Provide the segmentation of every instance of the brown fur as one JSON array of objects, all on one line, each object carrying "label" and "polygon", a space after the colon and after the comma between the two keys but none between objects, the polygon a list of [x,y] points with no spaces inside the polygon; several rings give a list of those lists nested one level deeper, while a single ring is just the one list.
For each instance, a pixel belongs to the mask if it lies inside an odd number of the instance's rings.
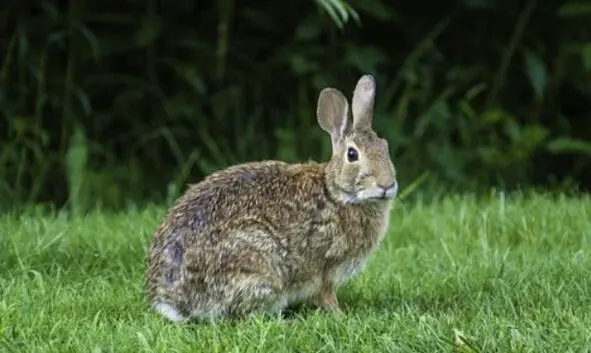
[{"label": "brown fur", "polygon": [[[356,99],[356,94],[374,79],[365,75],[358,83],[353,100],[353,119],[351,123],[348,104],[340,92],[325,88],[319,99],[318,117],[321,127],[331,134],[333,141],[333,157],[328,163],[289,164],[279,161],[250,162],[218,171],[187,190],[170,209],[166,218],[157,230],[151,245],[147,273],[148,298],[154,306],[164,303],[185,318],[195,318],[242,315],[260,312],[277,312],[296,300],[309,300],[321,309],[340,312],[335,292],[339,285],[361,269],[368,256],[377,248],[387,228],[392,198],[359,199],[362,191],[395,185],[394,169],[389,157],[387,143],[371,130],[374,87],[370,86],[369,95]],[[347,149],[352,146],[359,151],[359,160],[352,164],[347,161]]]}]

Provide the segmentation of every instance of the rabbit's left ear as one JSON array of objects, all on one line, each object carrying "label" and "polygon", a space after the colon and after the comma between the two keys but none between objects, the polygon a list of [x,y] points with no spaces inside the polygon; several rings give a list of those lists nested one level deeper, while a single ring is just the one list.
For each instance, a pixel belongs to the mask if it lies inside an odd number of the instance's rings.
[{"label": "rabbit's left ear", "polygon": [[372,129],[372,122],[375,97],[375,78],[371,75],[364,75],[359,80],[354,91],[352,101],[353,125],[353,129],[357,130],[362,129]]},{"label": "rabbit's left ear", "polygon": [[318,122],[322,129],[330,134],[334,146],[348,131],[350,126],[349,115],[349,105],[346,98],[338,89],[330,88],[325,88],[320,92],[317,107],[317,116]]}]

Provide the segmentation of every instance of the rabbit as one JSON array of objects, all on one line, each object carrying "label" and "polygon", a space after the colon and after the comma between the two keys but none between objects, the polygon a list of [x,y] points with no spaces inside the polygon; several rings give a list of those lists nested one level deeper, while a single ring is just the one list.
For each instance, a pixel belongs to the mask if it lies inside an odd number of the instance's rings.
[{"label": "rabbit", "polygon": [[146,275],[146,291],[151,308],[172,322],[183,322],[203,319],[239,317],[261,314],[279,314],[290,305],[304,301],[326,314],[344,315],[335,293],[338,287],[363,270],[368,257],[378,248],[388,228],[390,211],[398,191],[395,169],[390,157],[388,142],[373,131],[372,124],[376,86],[374,76],[367,74],[358,79],[350,104],[339,90],[329,87],[322,89],[319,93],[316,114],[319,125],[332,139],[332,156],[329,162],[321,163],[313,161],[297,164],[273,160],[243,163],[214,172],[198,183],[189,186],[170,208],[164,220],[157,229],[150,245]]}]

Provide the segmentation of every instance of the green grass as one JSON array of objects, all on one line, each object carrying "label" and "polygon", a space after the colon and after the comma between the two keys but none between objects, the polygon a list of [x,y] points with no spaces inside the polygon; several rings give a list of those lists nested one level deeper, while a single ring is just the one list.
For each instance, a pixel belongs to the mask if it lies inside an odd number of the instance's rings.
[{"label": "green grass", "polygon": [[589,197],[575,198],[538,196],[497,197],[483,199],[450,197],[429,205],[399,205],[393,213],[390,231],[383,245],[370,262],[365,272],[342,288],[338,295],[347,315],[341,319],[311,311],[302,312],[293,319],[267,318],[234,323],[198,324],[180,326],[168,323],[148,308],[143,291],[145,256],[151,234],[163,213],[163,209],[155,208],[118,214],[94,213],[85,217],[70,219],[64,216],[5,216],[0,219],[1,248],[0,351],[13,352],[371,352],[450,352],[457,348],[453,332],[462,332],[465,339],[464,352],[591,352],[591,201]]}]

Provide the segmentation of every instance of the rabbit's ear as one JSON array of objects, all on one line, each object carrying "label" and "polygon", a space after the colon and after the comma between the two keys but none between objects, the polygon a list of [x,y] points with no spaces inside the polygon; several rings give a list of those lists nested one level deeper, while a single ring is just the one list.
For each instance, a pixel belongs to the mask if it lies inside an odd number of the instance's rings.
[{"label": "rabbit's ear", "polygon": [[353,123],[353,129],[372,129],[372,122],[374,105],[375,95],[375,78],[371,75],[364,75],[359,80],[354,91],[352,101]]},{"label": "rabbit's ear", "polygon": [[322,90],[319,95],[317,110],[317,117],[320,127],[331,135],[333,144],[345,135],[349,128],[349,105],[346,98],[339,90],[329,87]]}]

